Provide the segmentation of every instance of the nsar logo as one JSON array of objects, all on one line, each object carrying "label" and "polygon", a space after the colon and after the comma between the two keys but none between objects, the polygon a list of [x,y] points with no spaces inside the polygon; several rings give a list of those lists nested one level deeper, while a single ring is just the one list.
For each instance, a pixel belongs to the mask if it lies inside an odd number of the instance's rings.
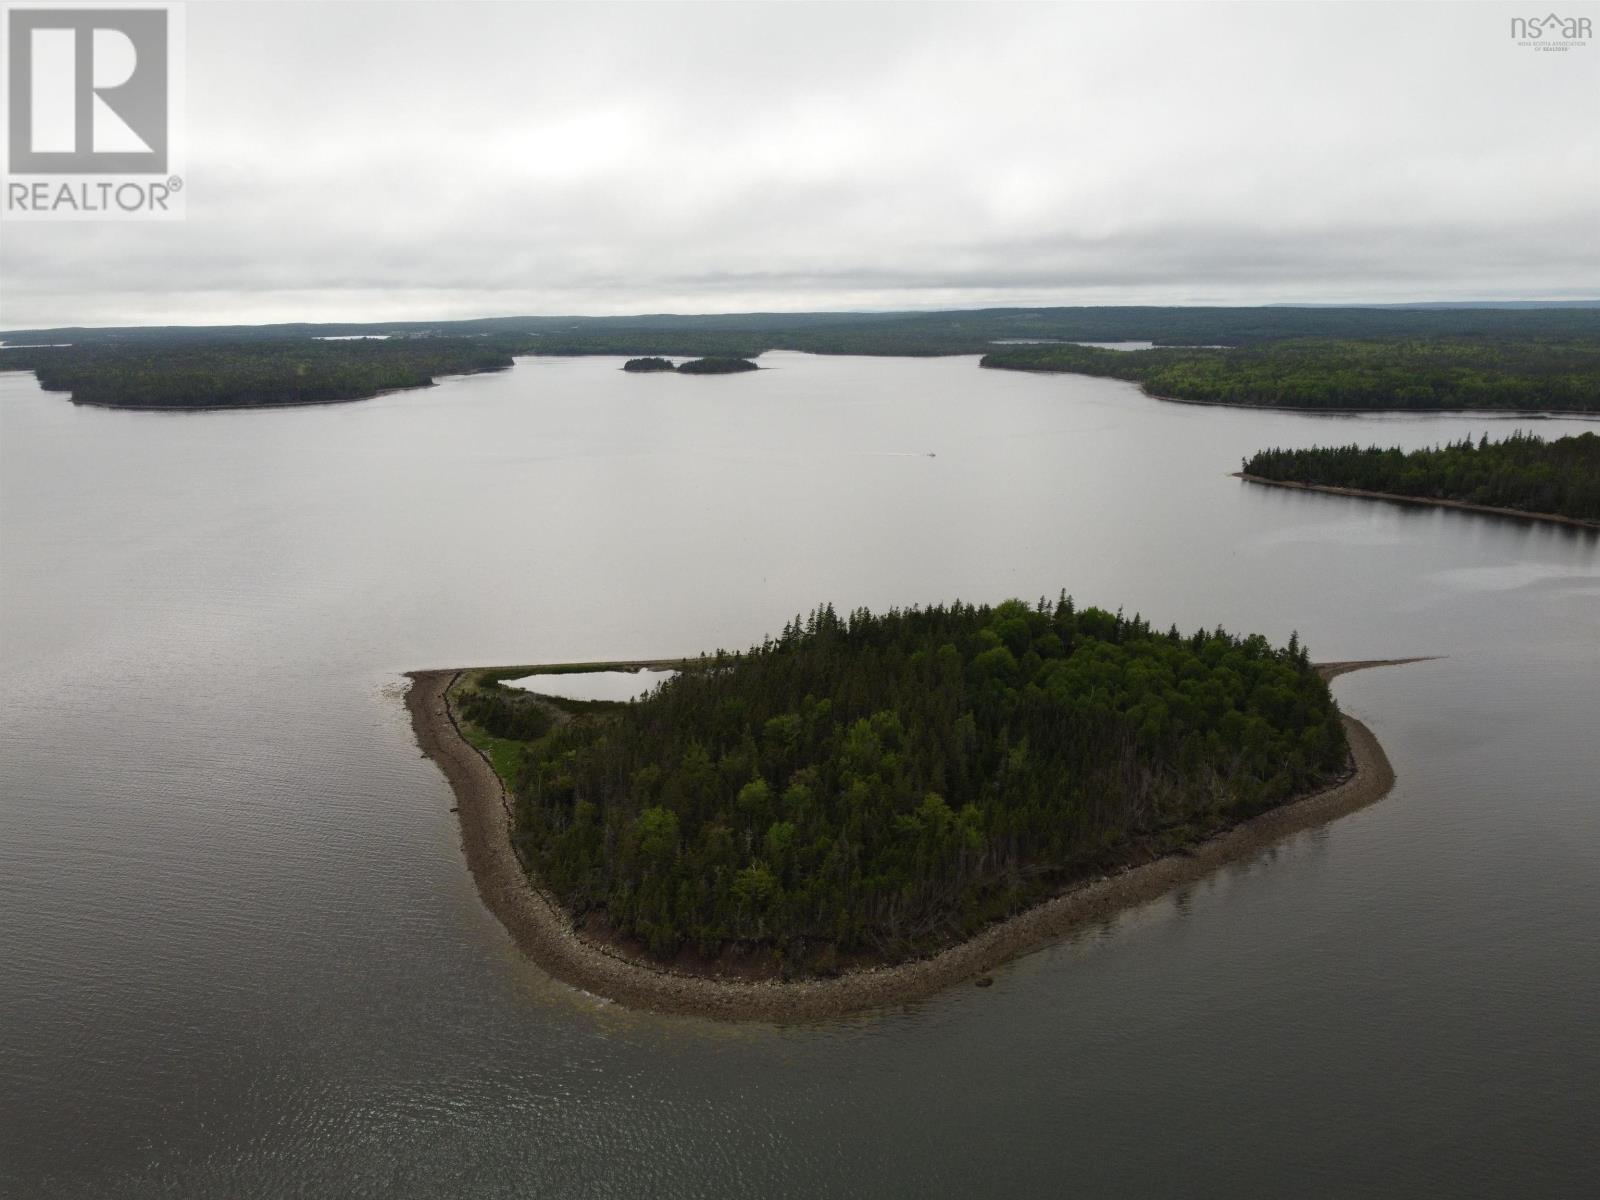
[{"label": "nsar logo", "polygon": [[1592,35],[1592,23],[1588,17],[1564,17],[1552,12],[1542,17],[1523,17],[1511,18],[1509,35],[1521,45],[1545,51],[1564,51],[1584,46]]}]

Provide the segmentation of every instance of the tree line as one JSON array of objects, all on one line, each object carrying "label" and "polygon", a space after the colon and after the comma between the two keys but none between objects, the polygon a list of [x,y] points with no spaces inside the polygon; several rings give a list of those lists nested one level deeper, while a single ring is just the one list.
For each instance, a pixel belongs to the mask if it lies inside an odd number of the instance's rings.
[{"label": "tree line", "polygon": [[32,369],[45,390],[71,392],[73,402],[129,408],[226,408],[333,402],[360,399],[391,390],[427,386],[440,376],[504,369],[513,365],[510,353],[500,345],[479,340],[428,337],[379,340],[260,339],[237,342],[199,342],[183,344],[99,343],[68,347],[0,349],[0,368]]},{"label": "tree line", "polygon": [[[78,402],[146,407],[240,406],[354,399],[395,388],[421,386],[443,374],[508,367],[514,355],[607,355],[747,360],[769,350],[880,356],[980,355],[984,366],[1039,371],[1071,371],[1133,380],[1160,397],[1275,407],[1382,409],[1503,409],[1600,411],[1600,309],[1477,310],[1205,309],[1107,308],[1018,310],[923,314],[773,314],[638,318],[516,318],[447,323],[420,330],[396,326],[386,340],[320,341],[309,326],[215,329],[57,330],[7,336],[8,340],[71,341],[70,345],[0,347],[0,369],[33,369],[47,388],[70,391]],[[1070,344],[1074,340],[1154,340],[1157,349],[1123,352]],[[1038,344],[996,345],[1015,338]]]},{"label": "tree line", "polygon": [[[1348,760],[1339,711],[1296,638],[1283,648],[1221,631],[1156,632],[1141,618],[1076,607],[1065,595],[1052,604],[953,605],[841,616],[825,605],[747,653],[718,655],[674,677],[645,699],[530,728],[509,780],[515,799],[514,841],[532,872],[580,919],[592,914],[660,956],[743,947],[796,972],[826,972],[851,959],[893,960],[937,948],[1036,901],[1070,880],[1186,844],[1328,781]],[[463,715],[485,714],[505,736],[517,736],[522,705],[489,678],[464,700]]]},{"label": "tree line", "polygon": [[669,314],[605,317],[516,316],[445,321],[306,323],[254,326],[157,326],[104,329],[66,328],[19,330],[0,334],[9,343],[40,343],[173,345],[382,334],[393,336],[516,339],[543,343],[549,349],[518,352],[753,356],[771,349],[796,349],[824,353],[982,353],[1000,339],[1027,339],[1098,342],[1146,340],[1169,346],[1224,344],[1232,346],[1292,338],[1388,339],[1405,338],[1479,338],[1523,340],[1597,336],[1600,332],[1600,308],[1579,305],[1499,306],[1456,305],[1427,307],[1177,307],[1143,306],[1018,307],[933,312]]},{"label": "tree line", "polygon": [[1344,487],[1432,499],[1443,499],[1600,522],[1600,435],[1590,432],[1548,441],[1537,435],[1519,431],[1495,443],[1486,436],[1408,452],[1398,448],[1347,446],[1262,450],[1243,462],[1243,473],[1271,480]]},{"label": "tree line", "polygon": [[1231,348],[1160,348],[1125,352],[1082,346],[1018,346],[986,354],[980,362],[986,367],[1049,372],[1071,372],[1136,381],[1153,396],[1197,402],[1290,408],[1432,410],[1460,409],[1600,411],[1600,337],[1561,339],[1455,338],[1357,341],[1342,339],[1297,339]]}]

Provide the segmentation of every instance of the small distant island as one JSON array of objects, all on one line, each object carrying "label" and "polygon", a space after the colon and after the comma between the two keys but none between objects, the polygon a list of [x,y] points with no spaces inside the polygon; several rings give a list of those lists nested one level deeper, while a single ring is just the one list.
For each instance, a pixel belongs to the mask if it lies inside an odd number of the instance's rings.
[{"label": "small distant island", "polygon": [[642,700],[619,704],[562,700],[503,685],[530,668],[416,672],[407,700],[419,740],[456,787],[467,856],[485,901],[540,964],[580,987],[641,1007],[730,1017],[815,1017],[902,1000],[975,976],[1080,922],[1147,899],[1274,839],[1378,799],[1393,780],[1381,750],[1362,725],[1340,714],[1325,680],[1353,663],[1318,670],[1296,638],[1284,647],[1218,630],[1157,632],[1143,619],[1075,606],[1065,595],[1053,604],[953,605],[841,616],[824,606],[752,650],[675,663],[680,672]]},{"label": "small distant island", "polygon": [[695,375],[729,374],[762,369],[757,364],[746,359],[734,357],[708,357],[691,360],[676,366],[666,358],[652,356],[629,359],[623,366],[622,370],[633,373],[647,373],[674,372]]},{"label": "small distant island", "polygon": [[1399,448],[1347,446],[1262,450],[1243,462],[1239,477],[1248,481],[1374,498],[1433,504],[1600,527],[1600,435],[1590,432],[1551,441],[1519,431],[1496,443],[1484,438],[1406,452]]},{"label": "small distant island", "polygon": [[727,374],[759,370],[758,365],[746,359],[733,357],[705,357],[686,362],[677,367],[678,373],[695,375],[710,374]]}]

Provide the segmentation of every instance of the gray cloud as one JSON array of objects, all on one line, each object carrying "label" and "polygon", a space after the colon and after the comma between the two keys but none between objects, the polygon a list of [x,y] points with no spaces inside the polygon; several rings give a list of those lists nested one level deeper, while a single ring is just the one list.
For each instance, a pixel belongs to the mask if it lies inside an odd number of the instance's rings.
[{"label": "gray cloud", "polygon": [[1600,146],[1592,87],[1600,44],[1562,55],[1520,49],[1506,32],[1518,6],[1482,5],[610,6],[190,4],[188,220],[180,224],[8,225],[0,233],[0,325],[428,317],[536,312],[711,311],[1009,303],[1236,302],[1588,295],[1600,277]]}]

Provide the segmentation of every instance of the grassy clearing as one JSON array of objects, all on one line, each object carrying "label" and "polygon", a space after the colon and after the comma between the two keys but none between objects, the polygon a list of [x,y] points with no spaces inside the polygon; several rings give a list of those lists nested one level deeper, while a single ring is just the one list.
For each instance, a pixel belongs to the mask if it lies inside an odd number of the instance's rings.
[{"label": "grassy clearing", "polygon": [[498,686],[499,675],[492,671],[469,671],[462,674],[451,687],[447,695],[463,737],[472,745],[485,754],[504,785],[510,790],[520,771],[527,743],[513,739],[494,736],[462,716],[458,700],[464,691],[483,686]]}]

